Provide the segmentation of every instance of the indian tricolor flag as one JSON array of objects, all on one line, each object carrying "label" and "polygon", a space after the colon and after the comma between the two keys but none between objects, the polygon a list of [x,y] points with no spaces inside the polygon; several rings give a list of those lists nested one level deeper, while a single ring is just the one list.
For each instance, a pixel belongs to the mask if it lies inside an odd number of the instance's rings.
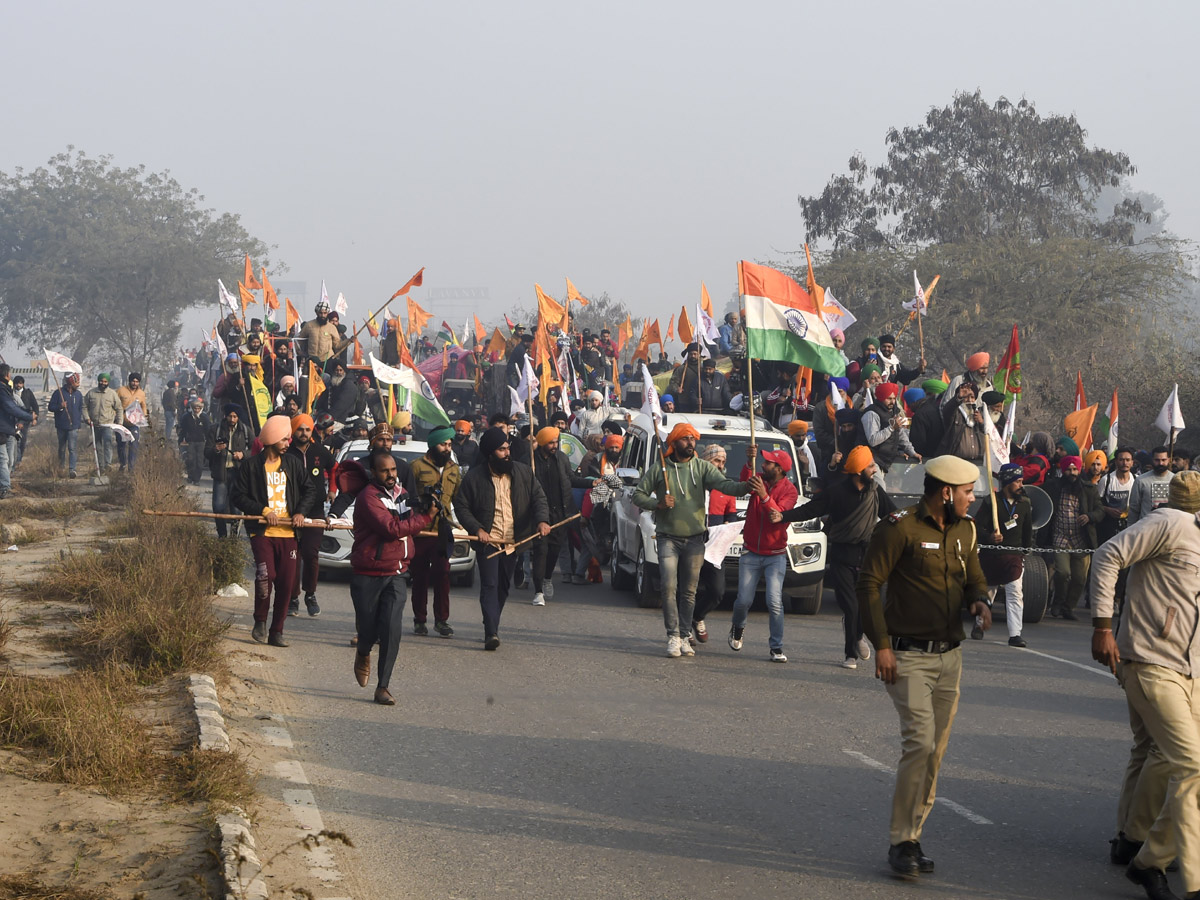
[{"label": "indian tricolor flag", "polygon": [[747,355],[752,358],[795,363],[834,376],[844,376],[845,362],[833,343],[831,336],[813,299],[791,278],[771,268],[743,261],[738,264],[739,290],[746,313]]}]

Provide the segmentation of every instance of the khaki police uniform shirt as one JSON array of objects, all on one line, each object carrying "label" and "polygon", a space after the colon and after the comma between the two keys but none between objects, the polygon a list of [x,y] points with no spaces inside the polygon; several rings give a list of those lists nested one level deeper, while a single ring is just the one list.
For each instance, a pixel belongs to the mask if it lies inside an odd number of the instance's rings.
[{"label": "khaki police uniform shirt", "polygon": [[[916,506],[898,510],[880,521],[874,531],[856,584],[864,631],[876,648],[890,648],[891,636],[933,641],[961,641],[964,637],[962,622],[963,609],[976,600],[987,600],[987,584],[979,563],[975,523],[969,518],[957,521],[943,530],[935,523],[923,498]],[[880,601],[880,589],[887,583],[887,606]]]}]

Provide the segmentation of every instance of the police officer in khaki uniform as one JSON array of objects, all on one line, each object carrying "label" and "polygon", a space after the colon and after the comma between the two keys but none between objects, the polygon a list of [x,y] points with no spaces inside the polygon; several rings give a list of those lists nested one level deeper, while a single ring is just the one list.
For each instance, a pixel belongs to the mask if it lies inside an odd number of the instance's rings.
[{"label": "police officer in khaki uniform", "polygon": [[[916,506],[899,510],[884,518],[874,530],[856,586],[865,634],[876,648],[876,677],[884,682],[900,717],[902,745],[891,814],[889,864],[898,873],[910,876],[934,871],[934,861],[923,854],[919,841],[924,823],[935,800],[937,775],[958,704],[961,669],[962,616],[965,607],[980,618],[981,628],[991,628],[986,580],[980,567],[974,522],[965,514],[974,499],[973,489],[980,472],[974,464],[954,456],[942,456],[927,462],[923,498]],[[880,592],[885,582],[889,587],[886,607],[881,603]]]}]

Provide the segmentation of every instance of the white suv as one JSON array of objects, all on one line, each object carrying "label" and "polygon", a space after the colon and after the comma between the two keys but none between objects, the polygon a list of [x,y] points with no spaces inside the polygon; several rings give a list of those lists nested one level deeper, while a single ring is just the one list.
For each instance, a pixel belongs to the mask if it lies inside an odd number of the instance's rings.
[{"label": "white suv", "polygon": [[[613,504],[612,532],[613,546],[610,563],[610,580],[614,589],[634,588],[641,607],[661,607],[655,528],[652,513],[636,506],[632,501],[633,490],[644,472],[658,457],[658,442],[651,418],[644,413],[631,416],[617,473],[625,484]],[[791,524],[788,533],[788,566],[783,591],[790,600],[790,610],[813,616],[820,608],[826,559],[826,539],[818,521]],[[680,422],[692,425],[700,434],[696,450],[699,454],[707,444],[719,443],[727,454],[726,474],[736,480],[747,461],[747,449],[750,442],[750,420],[726,414],[668,414],[664,425],[667,430]],[[784,450],[793,456],[793,465],[789,477],[799,485],[794,445],[790,437],[759,418],[754,421],[758,450]],[[739,557],[743,547],[740,534],[725,557],[726,594],[736,593]],[[749,502],[745,497],[737,499],[738,511],[743,514]]]}]

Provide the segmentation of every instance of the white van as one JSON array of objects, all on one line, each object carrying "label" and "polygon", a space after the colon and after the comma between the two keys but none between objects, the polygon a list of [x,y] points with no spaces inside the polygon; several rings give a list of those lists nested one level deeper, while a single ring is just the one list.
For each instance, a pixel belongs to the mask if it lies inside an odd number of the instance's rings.
[{"label": "white van", "polygon": [[[632,494],[642,475],[659,456],[658,443],[650,416],[642,413],[631,415],[617,474],[625,484],[613,505],[612,531],[613,547],[610,563],[610,582],[614,589],[634,589],[641,607],[661,607],[655,528],[652,513],[633,505]],[[820,608],[826,559],[826,538],[817,520],[791,525],[788,532],[788,570],[785,576],[784,593],[790,600],[790,611],[810,615],[816,614]],[[664,417],[666,431],[682,422],[692,425],[699,433],[697,453],[707,444],[719,443],[727,454],[726,474],[736,480],[747,462],[747,449],[750,443],[750,419],[726,414],[670,414]],[[789,477],[799,486],[795,447],[789,436],[756,417],[754,434],[759,451],[786,450],[794,462]],[[740,535],[730,548],[723,566],[727,594],[737,593],[738,558],[743,547]],[[749,499],[737,498],[738,511],[744,514]]]}]

